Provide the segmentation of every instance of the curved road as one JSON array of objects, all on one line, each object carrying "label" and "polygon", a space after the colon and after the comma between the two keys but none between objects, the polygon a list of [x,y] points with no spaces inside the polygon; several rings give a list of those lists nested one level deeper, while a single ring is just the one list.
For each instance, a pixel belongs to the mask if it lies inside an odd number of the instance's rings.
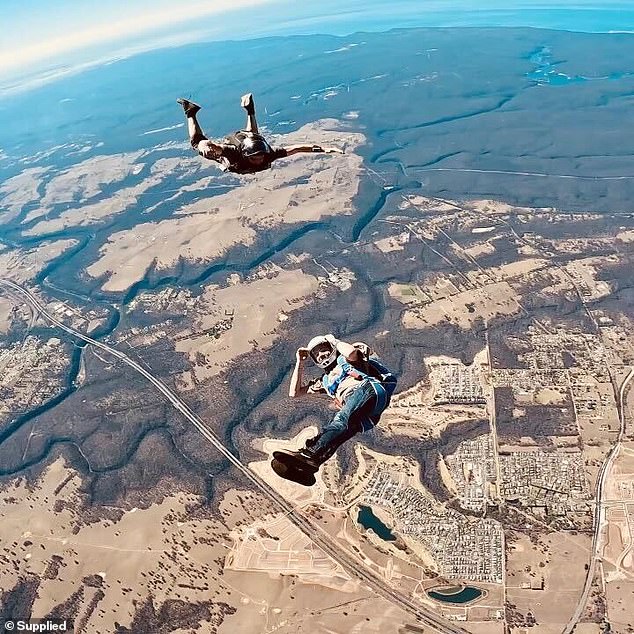
[{"label": "curved road", "polygon": [[628,384],[634,377],[634,369],[632,367],[620,386],[618,397],[620,427],[619,436],[602,465],[597,480],[592,547],[590,560],[583,591],[574,613],[561,634],[572,634],[586,607],[595,574],[597,560],[599,559],[603,544],[601,537],[601,532],[603,521],[603,509],[602,500],[605,483],[613,462],[620,448],[625,431],[625,396]]},{"label": "curved road", "polygon": [[10,280],[0,279],[0,285],[11,290],[20,296],[45,319],[55,326],[75,337],[100,349],[125,363],[147,379],[210,443],[258,489],[286,515],[302,532],[352,576],[362,581],[377,594],[390,601],[411,615],[420,622],[443,634],[468,634],[465,630],[446,620],[427,608],[417,603],[409,596],[394,588],[370,569],[366,568],[362,561],[346,551],[320,527],[305,516],[244,464],[225,447],[217,436],[205,424],[170,388],[135,361],[119,350],[92,338],[68,326],[49,313],[41,302],[30,291]]}]

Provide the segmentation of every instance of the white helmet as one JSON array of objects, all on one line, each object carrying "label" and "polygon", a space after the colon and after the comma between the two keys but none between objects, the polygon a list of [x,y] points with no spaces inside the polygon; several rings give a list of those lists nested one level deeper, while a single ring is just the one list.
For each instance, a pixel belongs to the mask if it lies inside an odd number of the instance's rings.
[{"label": "white helmet", "polygon": [[337,357],[337,351],[335,346],[324,336],[317,336],[312,338],[307,346],[310,357],[317,366],[324,369],[334,363]]}]

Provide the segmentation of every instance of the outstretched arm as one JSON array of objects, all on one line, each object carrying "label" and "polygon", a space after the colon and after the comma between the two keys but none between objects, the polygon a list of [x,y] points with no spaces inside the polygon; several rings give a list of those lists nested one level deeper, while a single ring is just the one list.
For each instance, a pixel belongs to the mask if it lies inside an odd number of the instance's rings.
[{"label": "outstretched arm", "polygon": [[344,154],[344,151],[342,149],[334,147],[323,147],[319,145],[296,145],[285,148],[286,154],[288,156],[299,153],[335,153]]},{"label": "outstretched arm", "polygon": [[308,386],[302,386],[303,372],[304,362],[307,358],[309,353],[308,349],[304,348],[298,348],[296,355],[296,362],[291,379],[289,390],[289,397],[295,397],[306,394],[308,390]]},{"label": "outstretched arm", "polygon": [[307,385],[302,385],[304,361],[309,357],[309,351],[305,348],[298,348],[296,355],[296,364],[291,379],[289,391],[289,397],[295,397],[310,394],[315,395],[319,395],[325,392],[321,379],[316,379]]}]

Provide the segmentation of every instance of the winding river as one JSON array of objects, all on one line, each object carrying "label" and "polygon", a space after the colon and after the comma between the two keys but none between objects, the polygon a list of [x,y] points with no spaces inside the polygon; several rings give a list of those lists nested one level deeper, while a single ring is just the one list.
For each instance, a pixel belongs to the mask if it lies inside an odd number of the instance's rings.
[{"label": "winding river", "polygon": [[[215,277],[222,278],[234,273],[247,274],[272,258],[290,248],[298,241],[313,232],[333,233],[331,222],[308,222],[281,236],[273,246],[263,248],[259,254],[242,260],[232,257],[231,252],[225,259],[213,263],[194,274],[184,265],[177,274],[158,276],[149,269],[142,279],[130,287],[127,292],[120,294],[105,293],[95,287],[86,289],[79,285],[78,274],[85,266],[86,258],[95,253],[108,235],[114,232],[132,228],[139,218],[134,211],[98,226],[74,228],[38,237],[21,237],[20,233],[24,228],[22,221],[33,208],[31,204],[25,206],[19,217],[5,227],[3,241],[15,248],[36,248],[39,244],[52,239],[75,239],[77,243],[47,265],[33,280],[53,299],[68,301],[86,309],[99,307],[107,313],[106,322],[90,335],[97,339],[104,339],[115,331],[121,320],[121,311],[141,293],[173,286],[195,288]],[[347,238],[336,234],[336,238],[345,244],[353,244],[382,210],[390,194],[395,194],[407,187],[417,187],[421,184],[411,182],[387,186],[383,183],[379,186],[371,176],[374,199],[368,200],[368,193],[358,194],[356,204],[362,210],[352,218]],[[0,443],[4,442],[28,422],[56,407],[76,391],[85,343],[75,342],[65,383],[60,393],[40,406],[15,418],[0,432]],[[54,445],[72,440],[63,438],[51,438],[44,453],[15,469],[0,469],[0,475],[13,475],[44,459]],[[172,211],[167,207],[162,215],[166,216]],[[369,157],[370,162],[381,158]],[[402,169],[396,178],[404,175]],[[367,170],[370,175],[374,170]]]}]

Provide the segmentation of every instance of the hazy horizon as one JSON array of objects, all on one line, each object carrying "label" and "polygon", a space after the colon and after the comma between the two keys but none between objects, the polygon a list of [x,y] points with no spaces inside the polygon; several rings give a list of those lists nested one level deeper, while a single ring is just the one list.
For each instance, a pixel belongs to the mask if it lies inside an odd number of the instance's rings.
[{"label": "hazy horizon", "polygon": [[[423,9],[416,0],[403,0],[386,5],[378,0],[325,0],[317,6],[300,6],[288,0],[236,0],[216,2],[211,9],[206,1],[189,3],[186,16],[181,8],[162,0],[150,4],[144,1],[124,10],[123,0],[114,0],[105,7],[90,0],[79,8],[66,1],[49,6],[42,0],[35,0],[27,7],[10,0],[0,9],[5,32],[0,48],[0,93],[24,90],[91,67],[147,51],[203,41],[311,34],[347,35],[359,31],[379,31],[405,27],[529,27],[591,32],[634,31],[634,7],[628,2],[611,2],[598,7],[589,2],[562,1],[556,4],[530,1],[507,3],[496,0],[480,3],[477,9],[471,8],[472,3],[463,1],[461,8],[444,0],[427,1]],[[30,27],[25,31],[22,23],[28,19]],[[51,23],[57,27],[51,35]]]}]

